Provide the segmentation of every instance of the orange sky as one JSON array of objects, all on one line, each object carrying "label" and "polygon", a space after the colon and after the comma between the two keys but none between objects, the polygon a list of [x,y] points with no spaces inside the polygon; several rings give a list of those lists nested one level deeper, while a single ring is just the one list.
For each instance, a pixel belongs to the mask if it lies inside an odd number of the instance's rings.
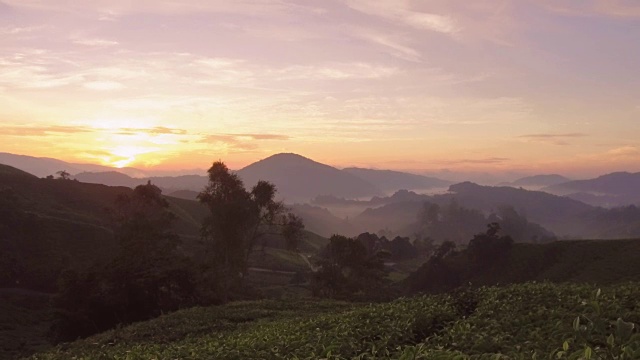
[{"label": "orange sky", "polygon": [[528,173],[597,174],[617,170],[640,171],[640,2],[617,0],[480,0],[476,1],[438,0],[411,1],[389,0],[298,1],[112,0],[80,1],[46,0],[0,0],[0,151],[106,165],[178,170],[208,167],[212,161],[222,159],[235,169],[278,152],[294,152],[335,166],[359,166],[420,171],[437,170],[518,171]]}]

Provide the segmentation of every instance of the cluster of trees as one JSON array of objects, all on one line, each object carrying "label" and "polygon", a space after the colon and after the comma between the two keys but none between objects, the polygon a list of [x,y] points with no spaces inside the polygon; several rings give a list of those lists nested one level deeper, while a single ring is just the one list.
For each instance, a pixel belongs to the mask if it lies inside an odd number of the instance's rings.
[{"label": "cluster of trees", "polygon": [[159,188],[149,183],[136,187],[131,194],[119,196],[112,212],[113,231],[119,245],[117,255],[107,262],[93,265],[88,269],[66,271],[61,278],[55,303],[57,319],[54,329],[58,340],[69,340],[99,332],[120,324],[147,319],[183,307],[229,301],[247,273],[249,255],[262,237],[276,232],[282,235],[288,248],[295,249],[303,233],[304,226],[301,220],[288,212],[281,202],[275,201],[276,187],[262,180],[248,192],[245,188],[243,182],[221,162],[215,162],[208,171],[209,181],[206,187],[198,196],[198,200],[210,210],[202,225],[202,242],[205,250],[200,257],[187,255],[180,245],[180,238],[171,228],[176,217],[171,211]]},{"label": "cluster of trees", "polygon": [[502,231],[512,237],[517,242],[547,242],[555,239],[555,235],[538,224],[529,222],[525,216],[517,211],[511,206],[501,206],[487,217],[479,210],[462,207],[453,198],[448,205],[443,206],[433,203],[425,202],[418,216],[419,232],[420,238],[431,239],[437,239],[441,241],[451,241],[459,245],[464,244],[477,233],[481,232],[487,223],[496,223],[500,224]]},{"label": "cluster of trees", "polygon": [[175,216],[167,210],[169,206],[158,187],[149,183],[135,188],[131,195],[123,195],[118,198],[113,212],[114,232],[119,248],[117,255],[107,263],[95,264],[88,269],[65,271],[59,282],[59,293],[54,300],[57,314],[54,330],[57,340],[70,340],[105,330],[122,323],[129,323],[157,316],[164,312],[173,311],[183,306],[193,305],[196,301],[196,290],[197,276],[196,267],[192,260],[179,251],[179,238],[171,229]]},{"label": "cluster of trees", "polygon": [[458,251],[456,244],[450,241],[445,241],[436,248],[429,260],[407,279],[408,285],[411,291],[435,293],[452,290],[466,284],[468,280],[481,274],[490,272],[494,269],[498,269],[506,260],[514,242],[511,236],[501,234],[501,228],[499,223],[494,222],[487,225],[487,230],[483,233],[479,233],[473,236],[465,250]]},{"label": "cluster of trees", "polygon": [[400,261],[412,259],[428,253],[428,246],[424,246],[422,240],[412,242],[409,237],[403,237],[397,236],[391,240],[387,239],[387,237],[366,232],[359,235],[354,239],[361,243],[366,249],[369,254],[374,254],[380,251],[384,251],[388,252],[389,261]]},{"label": "cluster of trees", "polygon": [[390,257],[390,252],[383,250],[377,250],[369,251],[360,240],[339,235],[334,235],[329,239],[329,243],[323,251],[319,261],[320,268],[313,274],[312,283],[312,291],[315,296],[335,298],[351,298],[359,296],[370,297],[381,290],[386,274],[384,261]]}]

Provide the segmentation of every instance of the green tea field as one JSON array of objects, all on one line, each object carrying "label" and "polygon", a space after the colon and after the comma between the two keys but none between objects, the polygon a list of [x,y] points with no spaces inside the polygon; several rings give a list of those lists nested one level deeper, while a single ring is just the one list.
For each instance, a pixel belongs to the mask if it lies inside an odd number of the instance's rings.
[{"label": "green tea field", "polygon": [[72,343],[62,345],[49,352],[33,355],[33,359],[442,359],[640,359],[640,335],[636,326],[640,321],[640,286],[636,282],[600,288],[588,285],[540,283],[526,283],[511,286],[460,290],[444,295],[402,298],[389,303],[373,304],[304,300],[268,300],[232,303],[224,306],[184,310],[149,321],[114,330]]}]

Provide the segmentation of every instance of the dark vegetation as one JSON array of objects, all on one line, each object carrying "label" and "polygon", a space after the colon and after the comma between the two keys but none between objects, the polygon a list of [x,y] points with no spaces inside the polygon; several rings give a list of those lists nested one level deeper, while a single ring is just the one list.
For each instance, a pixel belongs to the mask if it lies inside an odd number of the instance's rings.
[{"label": "dark vegetation", "polygon": [[[168,197],[152,182],[131,188],[86,184],[73,179],[65,170],[43,180],[7,166],[0,166],[0,338],[3,344],[1,356],[16,357],[44,350],[54,341],[68,341],[107,331],[91,338],[60,347],[34,358],[444,358],[502,354],[506,358],[574,358],[589,351],[602,358],[636,359],[638,345],[637,283],[640,279],[640,241],[632,240],[559,241],[546,227],[586,226],[579,231],[630,237],[640,233],[640,212],[633,206],[605,210],[548,194],[504,187],[493,188],[467,183],[452,186],[450,194],[428,196],[406,191],[368,201],[375,205],[360,216],[338,222],[348,236],[365,225],[378,231],[350,237],[331,233],[328,240],[304,229],[324,226],[322,221],[303,222],[300,211],[332,218],[327,210],[307,205],[294,206],[292,213],[277,197],[276,186],[263,180],[249,187],[220,161],[208,170],[207,183],[196,196]],[[552,285],[545,282],[597,284],[603,286],[630,281],[635,283],[605,288],[611,295],[594,295],[595,288],[584,285]],[[317,201],[361,206],[365,201],[318,196]],[[504,287],[485,287],[519,283],[524,285]],[[281,299],[256,301],[265,297]]]}]

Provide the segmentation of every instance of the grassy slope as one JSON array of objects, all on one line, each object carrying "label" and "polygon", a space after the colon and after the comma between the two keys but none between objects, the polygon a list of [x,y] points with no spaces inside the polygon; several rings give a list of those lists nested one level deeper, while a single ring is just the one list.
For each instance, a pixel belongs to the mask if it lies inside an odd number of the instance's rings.
[{"label": "grassy slope", "polygon": [[[391,303],[371,305],[320,301],[267,301],[238,303],[217,307],[191,309],[102,334],[61,347],[48,353],[36,355],[34,359],[287,359],[300,358],[311,359],[388,358],[447,359],[488,358],[488,354],[502,354],[514,359],[548,358],[561,350],[566,340],[569,352],[583,351],[585,343],[577,337],[572,325],[575,318],[581,315],[613,321],[619,317],[636,322],[640,321],[640,288],[638,283],[606,287],[597,301],[600,315],[596,315],[593,303],[596,288],[588,285],[532,283],[501,287],[482,288],[473,294],[428,296],[397,300]],[[460,304],[467,304],[469,295],[477,299],[477,307],[469,316],[464,316]],[[615,328],[588,335],[602,342]],[[640,338],[633,343],[639,357]]]}]

